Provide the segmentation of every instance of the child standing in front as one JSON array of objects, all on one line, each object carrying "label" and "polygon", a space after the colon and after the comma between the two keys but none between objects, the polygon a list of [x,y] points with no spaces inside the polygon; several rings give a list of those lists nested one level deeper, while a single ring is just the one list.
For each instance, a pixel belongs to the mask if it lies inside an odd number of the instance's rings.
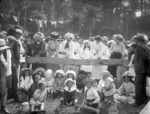
[{"label": "child standing in front", "polygon": [[134,76],[133,77],[129,71],[126,71],[123,75],[123,82],[124,80],[123,84],[122,84],[114,95],[114,98],[115,102],[121,103],[120,102],[131,104],[132,104],[136,101],[134,100],[135,92],[135,85],[133,81],[131,80],[135,77]]},{"label": "child standing in front", "polygon": [[39,89],[37,89],[34,93],[33,98],[30,99],[31,109],[31,111],[35,111],[35,108],[39,107],[42,112],[44,110],[44,106],[46,101],[47,95],[46,88],[46,84],[42,82],[40,83],[39,84]]}]

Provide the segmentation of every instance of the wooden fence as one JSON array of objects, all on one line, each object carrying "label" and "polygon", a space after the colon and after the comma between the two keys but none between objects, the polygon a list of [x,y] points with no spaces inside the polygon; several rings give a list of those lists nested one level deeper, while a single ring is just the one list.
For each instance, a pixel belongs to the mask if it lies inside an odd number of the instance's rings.
[{"label": "wooden fence", "polygon": [[122,80],[121,76],[123,72],[124,72],[126,67],[124,67],[128,64],[128,60],[120,59],[101,59],[103,60],[99,59],[88,59],[84,60],[78,59],[60,58],[44,57],[28,57],[27,59],[27,63],[34,63],[49,64],[57,64],[72,65],[116,65],[117,67],[117,85],[118,87],[121,83],[121,78]]}]

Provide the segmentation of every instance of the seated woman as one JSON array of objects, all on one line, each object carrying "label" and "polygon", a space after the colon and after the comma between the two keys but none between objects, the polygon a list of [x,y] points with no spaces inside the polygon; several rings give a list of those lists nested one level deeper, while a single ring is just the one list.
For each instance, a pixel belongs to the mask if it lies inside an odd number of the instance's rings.
[{"label": "seated woman", "polygon": [[100,110],[98,110],[99,102],[100,102],[100,98],[97,92],[93,87],[93,85],[97,82],[93,79],[87,78],[83,80],[83,82],[86,86],[87,88],[84,93],[83,110],[84,108],[85,111],[88,110],[88,112],[91,111],[97,114],[101,113],[100,112]]},{"label": "seated woman", "polygon": [[104,71],[102,74],[102,78],[99,82],[98,85],[98,89],[100,92],[100,93],[104,98],[104,102],[111,103],[111,100],[108,99],[113,96],[116,90],[115,88],[115,84],[113,78],[113,77],[110,73],[109,71]]},{"label": "seated woman", "polygon": [[54,99],[60,97],[62,97],[64,86],[64,71],[62,70],[57,70],[54,75],[53,78],[54,76],[54,81],[52,85],[52,91],[51,92]]},{"label": "seated woman", "polygon": [[32,75],[33,71],[31,69],[25,68],[21,70],[20,85],[19,89],[18,90],[19,100],[22,101],[27,101],[29,99],[28,96],[28,91],[31,86],[33,83]]},{"label": "seated woman", "polygon": [[39,108],[40,112],[42,110],[44,110],[44,106],[46,101],[47,96],[46,85],[46,84],[42,82],[40,83],[39,84],[39,89],[37,89],[34,93],[33,98],[30,99],[31,111],[31,112],[36,111],[35,108]]},{"label": "seated woman", "polygon": [[115,102],[120,102],[118,103],[122,102],[125,103],[132,104],[136,101],[134,100],[135,92],[135,85],[133,81],[131,80],[135,77],[134,76],[133,77],[129,71],[126,71],[123,75],[123,84],[122,84],[114,95],[114,98]]},{"label": "seated woman", "polygon": [[35,74],[34,76],[33,74],[33,83],[30,87],[28,91],[28,95],[30,99],[33,95],[36,89],[38,89],[40,80],[41,80],[41,77],[39,75]]},{"label": "seated woman", "polygon": [[68,106],[73,106],[74,104],[76,91],[76,87],[74,86],[75,82],[70,78],[68,78],[65,82],[64,95],[64,104]]}]

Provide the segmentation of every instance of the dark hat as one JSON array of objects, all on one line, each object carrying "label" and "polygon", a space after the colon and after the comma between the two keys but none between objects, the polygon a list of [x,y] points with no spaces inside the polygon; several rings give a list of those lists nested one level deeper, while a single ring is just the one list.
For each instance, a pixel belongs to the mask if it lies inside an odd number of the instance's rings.
[{"label": "dark hat", "polygon": [[143,41],[148,41],[148,39],[147,35],[140,33],[139,33],[131,38],[133,39],[131,40],[136,40],[137,39]]},{"label": "dark hat", "polygon": [[99,35],[98,34],[95,38],[95,40],[102,40],[102,37]]},{"label": "dark hat", "polygon": [[13,36],[15,37],[16,35],[16,30],[14,28],[10,28],[7,33],[7,37],[8,35]]},{"label": "dark hat", "polygon": [[60,36],[61,35],[57,32],[52,32],[50,35],[51,38],[58,39]]}]

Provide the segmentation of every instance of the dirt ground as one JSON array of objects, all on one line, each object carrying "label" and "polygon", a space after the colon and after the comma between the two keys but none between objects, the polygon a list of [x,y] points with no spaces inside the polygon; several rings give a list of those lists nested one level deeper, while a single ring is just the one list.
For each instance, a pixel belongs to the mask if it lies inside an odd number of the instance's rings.
[{"label": "dirt ground", "polygon": [[[101,114],[139,114],[139,113],[145,105],[143,105],[137,108],[131,107],[130,105],[126,104],[117,104],[111,103],[113,104],[107,104],[102,102],[100,105]],[[77,107],[60,107],[60,100],[58,99],[52,100],[54,99],[48,98],[45,106],[46,114],[83,114],[83,112],[79,112],[78,110],[80,109]],[[7,105],[8,103],[8,107],[7,107],[10,112],[11,110],[11,114],[20,114],[18,113],[19,107],[20,104],[15,102],[12,100],[8,100]],[[83,94],[77,94],[78,104],[82,104],[81,103],[83,100]],[[117,108],[114,108],[115,107]]]}]

